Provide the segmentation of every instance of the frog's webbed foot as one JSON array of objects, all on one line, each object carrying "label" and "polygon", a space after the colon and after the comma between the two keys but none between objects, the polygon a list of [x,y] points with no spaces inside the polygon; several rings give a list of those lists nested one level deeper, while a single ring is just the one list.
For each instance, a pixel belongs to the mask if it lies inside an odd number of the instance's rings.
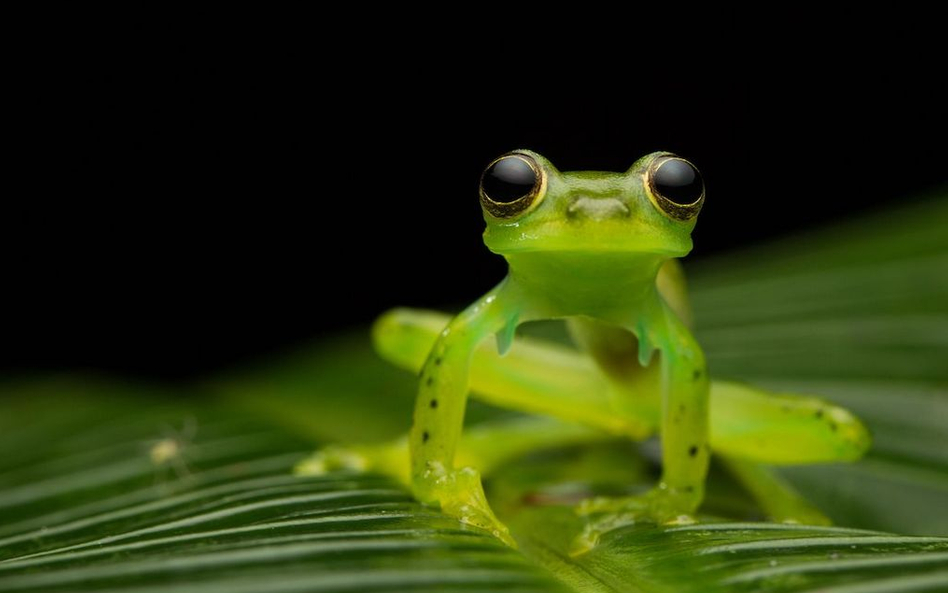
[{"label": "frog's webbed foot", "polygon": [[336,471],[346,470],[361,472],[374,472],[394,478],[404,484],[409,484],[408,471],[408,449],[406,439],[400,438],[393,441],[371,444],[356,444],[345,446],[336,444],[325,446],[296,464],[294,474],[301,476],[321,476]]},{"label": "frog's webbed foot", "polygon": [[358,449],[335,445],[330,445],[319,450],[297,463],[294,467],[294,474],[304,476],[319,476],[341,470],[366,471],[369,467],[369,461],[364,453]]},{"label": "frog's webbed foot", "polygon": [[617,528],[640,523],[648,523],[662,525],[680,525],[695,523],[694,511],[701,496],[691,491],[674,491],[663,486],[659,486],[642,495],[616,498],[598,497],[585,500],[576,507],[576,513],[587,520],[583,530],[572,542],[570,552],[573,556],[581,555],[595,547],[602,535]]},{"label": "frog's webbed foot", "polygon": [[487,501],[481,482],[481,476],[475,469],[468,467],[460,469],[447,471],[426,483],[419,497],[428,502],[439,504],[442,512],[453,517],[466,524],[485,530],[511,547],[518,546],[503,523],[497,519]]}]

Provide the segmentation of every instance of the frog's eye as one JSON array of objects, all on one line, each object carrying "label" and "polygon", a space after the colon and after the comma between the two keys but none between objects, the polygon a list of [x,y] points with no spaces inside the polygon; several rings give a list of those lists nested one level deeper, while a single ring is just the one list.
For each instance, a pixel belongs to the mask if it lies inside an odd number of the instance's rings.
[{"label": "frog's eye", "polygon": [[509,153],[496,159],[484,170],[480,182],[480,197],[482,205],[489,214],[497,218],[510,218],[523,213],[540,202],[543,186],[543,172],[535,160],[527,154],[519,153]]},{"label": "frog's eye", "polygon": [[647,169],[646,176],[650,195],[657,206],[671,218],[684,221],[694,218],[702,207],[705,197],[705,187],[700,173],[695,166],[683,158],[673,155],[664,155],[654,160]]}]

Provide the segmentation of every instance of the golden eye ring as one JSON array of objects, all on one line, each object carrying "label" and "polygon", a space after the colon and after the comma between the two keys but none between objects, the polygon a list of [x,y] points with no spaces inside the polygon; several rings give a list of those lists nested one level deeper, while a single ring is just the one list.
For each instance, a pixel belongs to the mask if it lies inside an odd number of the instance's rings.
[{"label": "golden eye ring", "polygon": [[486,167],[480,179],[480,200],[483,207],[492,217],[503,219],[521,215],[537,206],[544,196],[546,184],[545,173],[533,157],[522,152],[511,152],[497,158]]},{"label": "golden eye ring", "polygon": [[687,221],[695,218],[702,208],[705,198],[705,187],[701,174],[695,166],[685,159],[671,153],[660,156],[651,162],[645,173],[646,185],[651,200],[664,214],[677,221]]}]

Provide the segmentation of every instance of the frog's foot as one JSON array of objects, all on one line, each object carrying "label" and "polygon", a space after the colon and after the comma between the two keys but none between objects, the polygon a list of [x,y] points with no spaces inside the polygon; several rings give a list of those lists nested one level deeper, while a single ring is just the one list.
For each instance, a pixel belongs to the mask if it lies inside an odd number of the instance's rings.
[{"label": "frog's foot", "polygon": [[446,471],[423,487],[424,492],[418,497],[424,500],[440,504],[442,512],[456,518],[463,523],[474,526],[486,531],[510,546],[516,548],[517,544],[510,534],[508,528],[496,518],[488,503],[483,490],[479,473],[473,468]]},{"label": "frog's foot", "polygon": [[612,498],[600,497],[584,500],[576,509],[576,513],[586,518],[586,524],[581,534],[576,537],[572,543],[570,550],[571,555],[576,556],[587,552],[595,547],[602,535],[617,528],[634,524],[647,523],[662,525],[682,525],[696,522],[693,513],[700,501],[700,495],[696,496],[694,490],[689,491],[685,490],[675,491],[664,486],[660,486],[640,496]]},{"label": "frog's foot", "polygon": [[302,476],[320,476],[334,471],[343,470],[366,471],[369,467],[369,461],[364,453],[358,450],[337,445],[331,445],[321,449],[294,465],[294,474]]}]

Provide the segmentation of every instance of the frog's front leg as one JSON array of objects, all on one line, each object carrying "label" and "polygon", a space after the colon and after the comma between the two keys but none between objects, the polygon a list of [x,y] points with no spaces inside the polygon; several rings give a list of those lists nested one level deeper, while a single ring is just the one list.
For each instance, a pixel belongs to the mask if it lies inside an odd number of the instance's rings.
[{"label": "frog's front leg", "polygon": [[[663,325],[667,330],[661,339],[651,339],[660,348],[661,417],[662,477],[656,488],[641,496],[622,498],[597,498],[584,502],[577,511],[590,519],[583,534],[574,542],[573,551],[579,553],[592,548],[601,534],[622,525],[644,520],[660,523],[685,523],[693,521],[692,516],[702,501],[710,454],[709,439],[709,380],[703,353],[689,331],[675,314],[666,308]],[[638,364],[633,360],[627,360],[625,364]]]},{"label": "frog's front leg", "polygon": [[461,434],[469,386],[469,371],[473,351],[481,341],[491,334],[508,335],[515,328],[518,316],[517,301],[510,285],[504,282],[453,319],[441,333],[429,354],[420,374],[419,387],[409,439],[412,487],[416,497],[422,502],[439,505],[443,512],[456,517],[465,523],[485,529],[509,544],[514,545],[505,526],[497,520],[486,501],[479,473],[471,467],[455,469],[453,464],[458,441]]},{"label": "frog's front leg", "polygon": [[703,499],[705,478],[707,474],[710,454],[709,439],[709,396],[710,384],[703,352],[689,331],[674,314],[668,314],[670,344],[662,350],[662,410],[661,431],[663,472],[659,490],[666,492],[665,507],[657,509],[659,520],[672,520],[681,515],[689,515],[695,512]]}]

